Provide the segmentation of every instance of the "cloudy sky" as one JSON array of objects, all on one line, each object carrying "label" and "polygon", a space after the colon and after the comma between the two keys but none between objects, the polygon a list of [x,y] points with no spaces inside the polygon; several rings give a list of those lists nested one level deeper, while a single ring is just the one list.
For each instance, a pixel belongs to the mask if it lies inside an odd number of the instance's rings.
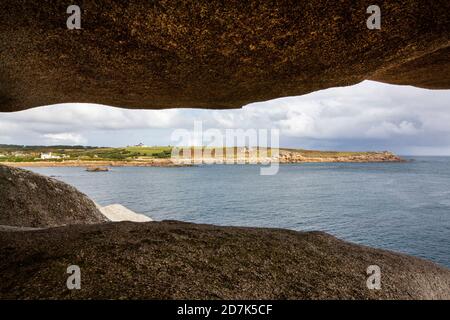
[{"label": "cloudy sky", "polygon": [[215,128],[223,130],[229,128],[252,129],[280,129],[280,146],[327,150],[390,150],[402,155],[450,155],[450,90],[428,90],[405,86],[397,86],[368,81],[349,87],[328,89],[302,96],[277,99],[265,102],[251,104],[237,110],[201,110],[187,109],[165,110],[129,110],[91,104],[65,104],[49,106],[13,113],[0,113],[0,144],[50,145],[55,144],[106,146],[125,146],[142,142],[148,145],[174,145],[170,135],[175,129],[182,128],[193,130],[194,120],[202,120],[204,128]]}]

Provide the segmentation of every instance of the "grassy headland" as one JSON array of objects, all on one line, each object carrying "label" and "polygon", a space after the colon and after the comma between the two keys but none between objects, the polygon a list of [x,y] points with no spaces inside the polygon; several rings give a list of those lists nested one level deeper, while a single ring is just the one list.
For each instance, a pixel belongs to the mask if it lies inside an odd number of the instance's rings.
[{"label": "grassy headland", "polygon": [[[0,145],[0,163],[16,166],[75,166],[98,165],[125,166],[172,166],[171,156],[173,146],[131,146],[119,148],[107,147],[77,146],[34,146]],[[226,159],[234,159],[239,163],[257,163],[277,160],[281,163],[320,162],[388,162],[403,161],[399,157],[389,152],[357,152],[323,151],[282,148],[278,149],[256,148],[237,148],[191,147],[189,150],[193,156],[188,156],[181,151],[180,156],[185,157],[184,164],[189,164],[192,157],[198,158],[199,156],[206,161]]]}]

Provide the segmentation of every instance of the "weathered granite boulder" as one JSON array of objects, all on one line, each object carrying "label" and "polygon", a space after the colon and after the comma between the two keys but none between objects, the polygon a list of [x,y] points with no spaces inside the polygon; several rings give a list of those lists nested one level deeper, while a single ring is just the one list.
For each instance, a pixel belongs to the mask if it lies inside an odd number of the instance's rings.
[{"label": "weathered granite boulder", "polygon": [[[166,0],[156,1],[88,0],[77,3],[81,6],[81,30],[68,30],[66,26],[67,8],[72,2],[63,1],[7,0],[0,3],[0,111],[15,111],[43,105],[67,102],[90,102],[130,108],[166,108],[175,107],[234,108],[253,102],[285,96],[299,95],[330,87],[350,85],[368,79],[397,84],[406,84],[435,89],[450,88],[450,0],[399,0],[395,1],[349,0],[334,1],[320,0],[288,0],[266,1]],[[368,7],[375,3],[381,7],[381,30],[369,30],[366,25]]]},{"label": "weathered granite boulder", "polygon": [[71,186],[59,181],[21,169],[0,165],[0,225],[20,227],[51,227],[72,224],[84,224],[105,222],[107,220],[100,212],[89,198]]},{"label": "weathered granite boulder", "polygon": [[[0,298],[26,299],[35,298],[90,299],[94,298],[119,299],[450,299],[450,270],[418,258],[348,243],[321,232],[298,232],[286,230],[211,226],[166,221],[162,222],[136,223],[125,222],[91,225],[77,225],[33,231],[14,232],[0,231],[0,268],[1,272]],[[67,275],[66,270],[69,265],[78,265],[81,269],[81,290],[68,290],[66,286]],[[374,264],[381,268],[381,290],[370,290],[367,286],[367,267]]]}]

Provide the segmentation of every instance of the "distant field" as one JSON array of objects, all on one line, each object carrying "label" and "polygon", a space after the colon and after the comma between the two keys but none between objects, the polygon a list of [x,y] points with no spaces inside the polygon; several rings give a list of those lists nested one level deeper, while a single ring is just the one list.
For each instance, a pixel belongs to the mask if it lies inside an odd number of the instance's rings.
[{"label": "distant field", "polygon": [[133,154],[140,156],[144,156],[160,158],[166,158],[170,157],[172,149],[172,147],[165,146],[159,147],[160,146],[156,146],[154,147],[129,147],[125,148],[126,151]]}]

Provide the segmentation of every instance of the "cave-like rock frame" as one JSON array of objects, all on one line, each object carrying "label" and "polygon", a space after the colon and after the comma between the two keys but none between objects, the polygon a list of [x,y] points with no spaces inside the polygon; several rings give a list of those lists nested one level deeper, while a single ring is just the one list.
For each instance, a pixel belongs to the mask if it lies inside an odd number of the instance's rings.
[{"label": "cave-like rock frame", "polygon": [[[181,107],[218,108],[237,108],[249,103],[285,96],[300,95],[330,87],[350,85],[368,79],[397,84],[405,84],[434,89],[450,88],[450,2],[446,0],[423,1],[419,0],[382,1],[348,0],[333,2],[322,0],[298,0],[259,1],[172,0],[152,1],[93,0],[79,1],[82,12],[82,30],[68,30],[66,26],[67,7],[78,1],[60,1],[10,0],[0,2],[0,111],[15,111],[50,104],[70,102],[89,102],[131,108],[147,108],[151,109]],[[366,25],[367,7],[373,4],[380,5],[382,17],[381,30],[369,30]]]}]

